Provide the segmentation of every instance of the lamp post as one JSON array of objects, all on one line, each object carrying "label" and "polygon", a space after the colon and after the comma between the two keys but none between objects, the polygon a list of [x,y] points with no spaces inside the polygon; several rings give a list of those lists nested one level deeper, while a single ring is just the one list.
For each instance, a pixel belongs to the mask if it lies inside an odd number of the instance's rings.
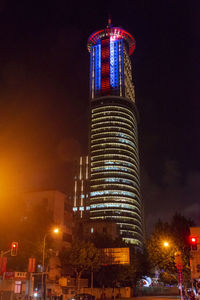
[{"label": "lamp post", "polygon": [[[178,279],[180,291],[180,299],[183,300],[183,293],[182,289],[183,277],[182,272],[183,266],[181,252],[176,250],[175,249],[174,256],[174,260],[178,273]],[[168,241],[164,241],[163,244],[163,246],[167,248],[168,247],[170,247],[170,245]]]},{"label": "lamp post", "polygon": [[42,258],[42,271],[41,286],[41,290],[42,298],[45,300],[46,296],[45,290],[44,287],[44,272],[45,258],[45,254],[46,240],[47,236],[53,233],[56,234],[58,234],[60,232],[59,228],[54,228],[52,231],[48,232],[44,235],[43,242]]}]

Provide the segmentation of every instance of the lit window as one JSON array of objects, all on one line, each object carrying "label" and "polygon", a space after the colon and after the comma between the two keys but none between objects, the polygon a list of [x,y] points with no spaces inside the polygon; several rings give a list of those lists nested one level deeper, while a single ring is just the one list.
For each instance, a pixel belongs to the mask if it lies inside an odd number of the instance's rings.
[{"label": "lit window", "polygon": [[123,195],[127,196],[134,197],[137,195],[133,193],[132,192],[116,190],[103,190],[105,191],[101,191],[91,192],[91,196],[102,195]]},{"label": "lit window", "polygon": [[21,293],[22,282],[20,281],[15,281],[14,293],[18,294]]}]

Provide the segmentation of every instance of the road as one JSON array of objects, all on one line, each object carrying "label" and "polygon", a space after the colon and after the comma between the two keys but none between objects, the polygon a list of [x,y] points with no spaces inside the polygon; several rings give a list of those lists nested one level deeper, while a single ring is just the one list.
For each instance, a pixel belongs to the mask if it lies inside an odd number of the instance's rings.
[{"label": "road", "polygon": [[148,297],[141,297],[131,298],[131,300],[171,300],[180,299],[180,296],[150,296]]}]

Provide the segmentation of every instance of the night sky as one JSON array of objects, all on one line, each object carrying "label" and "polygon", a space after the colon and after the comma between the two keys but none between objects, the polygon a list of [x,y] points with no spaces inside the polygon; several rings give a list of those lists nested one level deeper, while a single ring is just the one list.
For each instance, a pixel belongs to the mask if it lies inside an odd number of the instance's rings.
[{"label": "night sky", "polygon": [[90,34],[105,27],[110,13],[113,26],[120,26],[131,33],[136,40],[136,49],[132,57],[133,73],[136,95],[136,103],[140,114],[139,133],[142,192],[145,205],[146,224],[148,228],[159,218],[167,220],[177,211],[194,219],[200,226],[200,146],[199,131],[200,127],[199,76],[200,29],[199,25],[200,13],[200,2],[193,0],[189,1],[169,0],[91,1],[82,1],[82,5],[75,1],[46,1],[5,1],[0,1],[0,178],[1,196],[8,191],[24,191],[42,189],[57,189],[68,192],[72,189],[73,172],[72,163],[81,154],[87,154],[89,106],[89,56],[86,45]]}]

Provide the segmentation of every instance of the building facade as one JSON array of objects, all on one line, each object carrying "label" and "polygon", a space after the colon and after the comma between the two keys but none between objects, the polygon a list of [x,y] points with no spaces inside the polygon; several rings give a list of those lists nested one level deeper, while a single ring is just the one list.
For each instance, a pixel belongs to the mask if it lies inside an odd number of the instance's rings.
[{"label": "building facade", "polygon": [[21,198],[23,199],[26,204],[28,210],[31,210],[34,206],[43,205],[47,210],[52,217],[53,224],[59,227],[61,231],[58,237],[53,238],[56,239],[56,246],[60,247],[65,246],[70,246],[72,241],[72,212],[71,205],[68,203],[66,194],[60,191],[56,190],[42,190],[38,191],[28,192],[21,194]]},{"label": "building facade", "polygon": [[76,162],[75,173],[74,181],[73,202],[73,214],[75,218],[82,218],[85,216],[86,212],[89,208],[90,207],[86,205],[89,193],[89,179],[88,181],[89,176],[88,174],[89,168],[88,166],[89,160],[88,156],[81,156],[79,160],[79,163]]},{"label": "building facade", "polygon": [[133,244],[141,248],[143,244],[143,208],[140,193],[139,160],[138,149],[138,132],[137,128],[138,116],[135,99],[134,87],[132,81],[132,71],[130,57],[135,48],[135,40],[128,32],[121,28],[112,26],[109,21],[108,26],[104,29],[96,32],[91,35],[88,40],[88,49],[90,53],[90,103],[91,111],[90,134],[90,160],[89,164],[90,190],[90,197],[89,201],[90,207],[89,216],[90,220],[97,221],[113,221],[118,225],[120,234],[125,241]]},{"label": "building facade", "polygon": [[111,222],[99,220],[100,221],[91,221],[91,220],[87,222],[84,222],[83,231],[83,236],[87,238],[92,239],[95,234],[102,236],[105,235],[109,237],[109,239],[114,240],[119,238],[119,230],[117,224],[111,221]]}]

